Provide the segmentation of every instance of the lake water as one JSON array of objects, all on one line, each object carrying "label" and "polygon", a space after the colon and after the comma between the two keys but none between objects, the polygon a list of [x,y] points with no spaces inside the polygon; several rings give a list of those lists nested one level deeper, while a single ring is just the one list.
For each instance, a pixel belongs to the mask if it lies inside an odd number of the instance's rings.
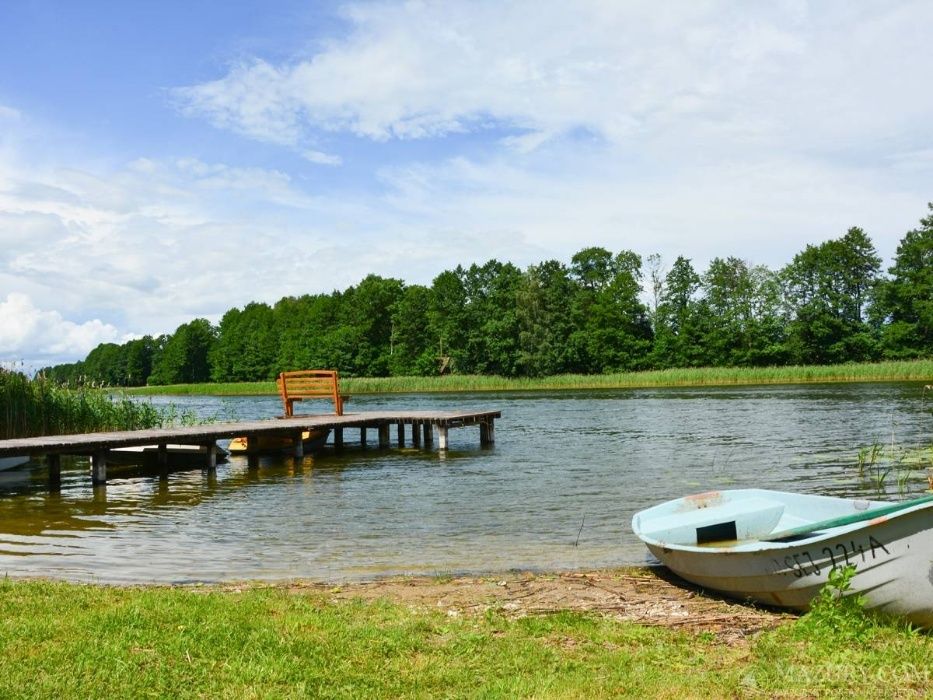
[{"label": "lake water", "polygon": [[[244,458],[235,458],[210,473],[199,470],[175,471],[164,481],[151,474],[113,471],[107,486],[91,488],[86,460],[64,461],[61,491],[49,493],[43,467],[0,474],[0,574],[117,582],[175,582],[302,578],[342,580],[405,573],[438,574],[526,569],[566,569],[648,563],[646,550],[630,531],[630,518],[639,509],[689,493],[714,489],[758,487],[837,495],[864,493],[855,471],[857,449],[876,441],[908,448],[932,444],[933,399],[920,383],[835,385],[353,397],[351,410],[502,410],[493,447],[480,448],[478,427],[450,430],[451,451],[376,448],[358,449],[356,430],[346,430],[347,448],[304,458],[264,458],[258,469],[249,469]],[[277,397],[172,397],[152,399],[222,420],[272,417],[281,411]],[[926,481],[916,474],[914,490]]]}]

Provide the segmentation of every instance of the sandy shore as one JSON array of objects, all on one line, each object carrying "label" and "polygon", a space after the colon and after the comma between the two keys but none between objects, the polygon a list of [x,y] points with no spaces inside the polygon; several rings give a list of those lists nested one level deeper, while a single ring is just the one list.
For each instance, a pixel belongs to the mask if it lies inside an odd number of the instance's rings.
[{"label": "sandy shore", "polygon": [[[383,599],[410,607],[440,610],[453,617],[483,614],[490,610],[511,617],[566,611],[595,612],[617,620],[711,634],[729,643],[740,643],[756,632],[775,627],[795,617],[793,613],[776,611],[728,600],[702,592],[663,569],[627,568],[619,569],[549,573],[512,572],[482,576],[403,577],[351,583],[291,582],[287,586],[293,593],[314,592],[323,594],[336,601],[356,599],[371,600]],[[225,585],[224,590],[238,590],[258,584]]]}]

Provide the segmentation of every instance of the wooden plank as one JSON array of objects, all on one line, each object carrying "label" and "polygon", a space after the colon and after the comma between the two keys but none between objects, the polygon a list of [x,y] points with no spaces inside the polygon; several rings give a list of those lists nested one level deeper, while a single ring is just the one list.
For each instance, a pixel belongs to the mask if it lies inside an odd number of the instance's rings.
[{"label": "wooden plank", "polygon": [[0,440],[0,456],[66,454],[92,454],[96,451],[124,447],[170,443],[203,444],[209,441],[249,435],[269,434],[292,434],[299,430],[311,430],[343,428],[374,428],[388,423],[420,424],[424,426],[425,443],[430,445],[431,426],[462,427],[491,421],[502,416],[500,411],[459,412],[400,411],[381,411],[362,413],[296,416],[289,418],[219,423],[169,428],[47,436]]}]

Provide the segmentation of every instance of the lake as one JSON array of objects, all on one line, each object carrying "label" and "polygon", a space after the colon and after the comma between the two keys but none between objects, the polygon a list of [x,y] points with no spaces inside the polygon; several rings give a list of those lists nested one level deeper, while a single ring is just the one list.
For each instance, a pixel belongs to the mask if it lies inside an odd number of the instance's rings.
[{"label": "lake", "polygon": [[[355,396],[347,410],[502,410],[493,447],[479,447],[478,427],[450,430],[450,452],[374,447],[359,450],[357,430],[346,430],[347,447],[303,458],[264,458],[258,469],[248,469],[245,458],[233,458],[213,473],[199,470],[173,471],[165,481],[150,473],[111,471],[107,486],[92,488],[86,460],[64,460],[61,490],[49,493],[43,466],[0,474],[0,574],[109,582],[180,582],[304,578],[334,580],[363,579],[392,574],[444,574],[522,569],[545,570],[646,564],[650,556],[629,529],[632,513],[664,500],[704,490],[757,487],[837,495],[865,495],[855,467],[858,449],[875,441],[903,449],[933,445],[933,398],[921,383],[869,384],[422,395]],[[173,404],[207,419],[228,420],[276,416],[282,409],[277,397],[156,397],[153,404]],[[911,481],[915,493],[926,484],[922,466]]]}]

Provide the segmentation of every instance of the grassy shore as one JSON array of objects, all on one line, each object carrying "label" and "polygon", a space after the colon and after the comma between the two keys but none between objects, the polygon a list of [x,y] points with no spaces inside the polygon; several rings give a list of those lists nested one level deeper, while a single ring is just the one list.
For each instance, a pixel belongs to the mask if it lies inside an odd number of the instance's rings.
[{"label": "grassy shore", "polygon": [[924,697],[933,682],[933,637],[832,606],[748,638],[725,639],[714,633],[645,626],[615,619],[609,613],[561,611],[517,617],[493,606],[478,614],[454,615],[448,610],[357,598],[339,600],[325,590],[310,591],[283,586],[228,588],[134,588],[4,580],[0,584],[0,696],[5,698],[206,697],[244,698],[339,697],[613,698],[618,697]]},{"label": "grassy shore", "polygon": [[[351,394],[454,392],[558,390],[707,386],[894,381],[933,381],[933,359],[837,365],[748,368],[693,368],[596,375],[562,375],[540,378],[510,378],[474,375],[453,375],[432,377],[341,378],[341,387]],[[127,393],[147,395],[161,394],[226,395],[259,395],[276,393],[275,382],[246,382],[242,383],[211,383],[129,388]]]}]

